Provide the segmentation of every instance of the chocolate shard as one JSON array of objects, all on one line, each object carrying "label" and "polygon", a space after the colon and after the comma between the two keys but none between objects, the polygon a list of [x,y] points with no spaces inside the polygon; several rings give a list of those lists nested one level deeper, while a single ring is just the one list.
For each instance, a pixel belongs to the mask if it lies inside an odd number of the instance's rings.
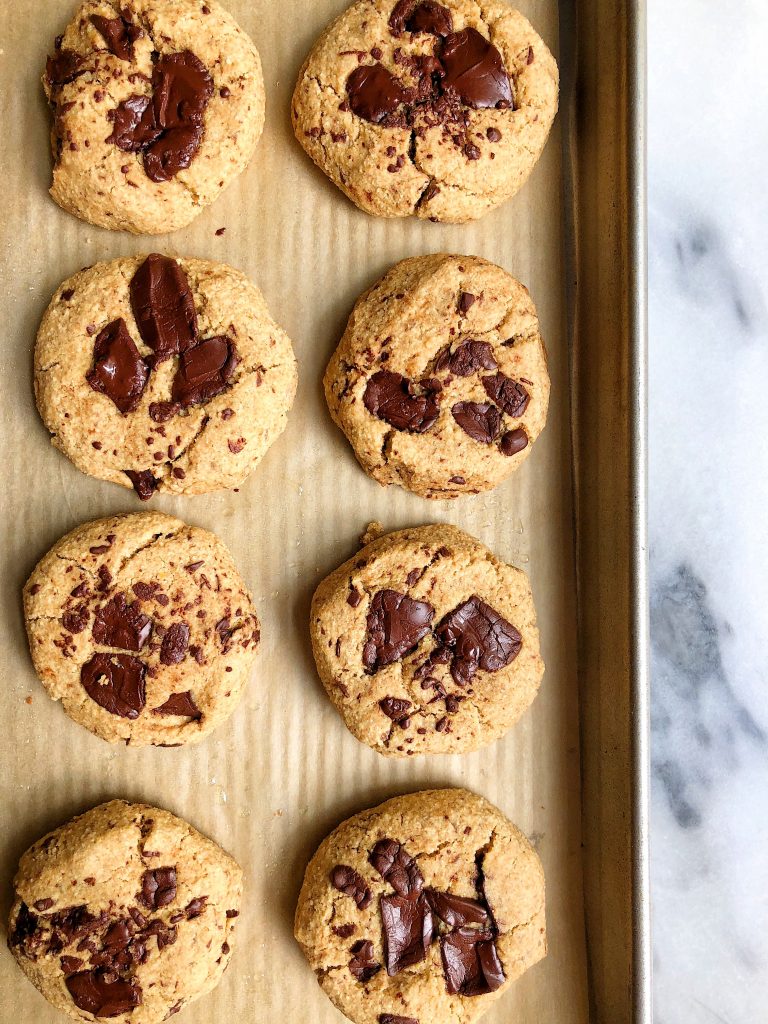
[{"label": "chocolate shard", "polygon": [[496,672],[509,665],[518,655],[522,646],[522,638],[517,629],[477,596],[473,595],[464,603],[444,617],[434,631],[441,646],[452,653],[451,674],[456,683],[462,686],[468,685],[479,667],[488,672]]},{"label": "chocolate shard", "polygon": [[369,862],[400,896],[415,892],[421,892],[424,884],[423,877],[416,861],[399,842],[388,837],[378,841],[369,855]]},{"label": "chocolate shard", "polygon": [[451,411],[456,422],[466,434],[474,440],[484,444],[490,444],[498,437],[501,427],[501,414],[495,406],[489,403],[480,403],[464,401],[454,404]]},{"label": "chocolate shard", "polygon": [[348,964],[350,972],[358,981],[364,983],[371,979],[382,967],[374,958],[373,943],[369,940],[359,940],[350,948],[353,955]]},{"label": "chocolate shard", "polygon": [[182,353],[179,365],[172,387],[172,401],[182,407],[203,403],[226,390],[239,361],[233,342],[225,337],[213,337],[200,342]]},{"label": "chocolate shard", "polygon": [[475,340],[470,340],[460,345],[450,356],[448,362],[448,367],[451,373],[457,376],[466,377],[483,369],[495,369],[497,364],[493,355],[493,349],[489,343]]},{"label": "chocolate shard", "polygon": [[96,642],[108,647],[136,652],[140,652],[149,638],[152,628],[152,620],[140,611],[139,601],[128,604],[125,594],[116,595],[96,612],[92,633]]},{"label": "chocolate shard", "polygon": [[484,388],[489,398],[506,414],[514,418],[522,416],[530,401],[530,395],[523,385],[500,372],[492,376],[486,376],[482,378]]},{"label": "chocolate shard", "polygon": [[405,92],[399,80],[379,62],[373,65],[364,65],[355,69],[347,79],[346,90],[350,108],[358,116],[371,123],[378,124],[389,115],[393,114],[405,99]]},{"label": "chocolate shard", "polygon": [[478,925],[486,928],[491,926],[492,922],[486,907],[481,901],[472,898],[462,897],[430,888],[425,891],[431,908],[435,914],[451,928],[458,928],[470,925]]},{"label": "chocolate shard", "polygon": [[134,54],[134,42],[143,34],[140,27],[129,20],[123,11],[118,17],[110,19],[100,15],[91,15],[91,22],[104,39],[110,52],[122,60],[129,61],[133,60]]},{"label": "chocolate shard", "polygon": [[382,370],[372,375],[366,385],[363,397],[364,406],[373,415],[399,430],[415,433],[424,433],[433,426],[439,416],[439,391],[435,386],[435,382],[428,381],[423,384],[423,393],[413,394],[413,382],[398,373]]},{"label": "chocolate shard", "polygon": [[363,651],[363,665],[367,671],[373,673],[388,665],[397,662],[414,649],[430,631],[435,609],[429,603],[414,600],[403,594],[388,589],[375,593],[367,618],[367,631]]},{"label": "chocolate shard", "polygon": [[111,714],[133,720],[137,718],[145,706],[146,695],[145,686],[146,666],[141,660],[129,655],[111,655],[103,653],[97,653],[81,667],[81,683],[89,697]]},{"label": "chocolate shard", "polygon": [[155,354],[156,362],[182,353],[195,344],[197,335],[197,321],[195,307],[190,287],[185,273],[176,261],[161,254],[153,253],[148,256],[135,272],[129,286],[131,306],[142,340]]},{"label": "chocolate shard", "polygon": [[139,352],[123,319],[119,318],[109,324],[99,332],[94,343],[94,360],[92,368],[86,373],[86,379],[93,390],[105,395],[112,401],[121,413],[126,414],[135,410],[139,404],[149,378],[150,368]]},{"label": "chocolate shard", "polygon": [[425,959],[434,935],[434,922],[429,904],[423,892],[411,891],[404,895],[398,893],[381,896],[380,907],[384,935],[385,965],[388,976],[394,976],[404,969]]},{"label": "chocolate shard", "polygon": [[412,702],[406,699],[388,696],[379,701],[379,706],[383,713],[395,723],[405,725],[409,719],[412,706]]},{"label": "chocolate shard", "polygon": [[442,964],[447,991],[451,994],[458,994],[469,997],[478,996],[498,989],[506,980],[497,953],[493,933],[470,928],[460,928],[440,938]]},{"label": "chocolate shard", "polygon": [[350,866],[340,864],[333,868],[330,875],[330,881],[334,888],[353,899],[360,910],[364,909],[371,903],[372,897],[371,890],[358,872]]},{"label": "chocolate shard", "polygon": [[202,713],[197,706],[193,698],[191,690],[172,694],[161,706],[153,709],[153,714],[168,715],[183,717],[188,717],[198,721],[202,716]]},{"label": "chocolate shard", "polygon": [[476,109],[489,108],[509,109],[515,106],[511,83],[499,50],[476,29],[470,27],[445,37],[439,59],[445,72],[441,85],[444,92],[456,94],[464,104]]},{"label": "chocolate shard", "polygon": [[161,867],[145,871],[142,877],[142,890],[137,896],[137,900],[148,909],[155,910],[168,905],[176,898],[177,888],[177,876],[175,867]]}]

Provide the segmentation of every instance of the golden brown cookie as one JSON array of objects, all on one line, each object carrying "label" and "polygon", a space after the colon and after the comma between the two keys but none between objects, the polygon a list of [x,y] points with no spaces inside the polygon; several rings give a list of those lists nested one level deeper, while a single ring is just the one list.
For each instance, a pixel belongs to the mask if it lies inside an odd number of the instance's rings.
[{"label": "golden brown cookie", "polygon": [[413,215],[438,221],[463,222],[478,218],[514,195],[528,178],[544,147],[557,110],[558,70],[550,51],[525,17],[503,0],[358,0],[323,32],[301,69],[292,104],[293,125],[298,140],[318,166],[364,211],[378,216],[397,217]]},{"label": "golden brown cookie", "polygon": [[534,701],[544,672],[530,582],[524,572],[503,563],[469,534],[449,525],[433,525],[398,531],[369,543],[319,585],[312,601],[310,631],[317,668],[325,688],[348,728],[357,738],[383,754],[402,757],[422,753],[461,753],[475,750],[501,737]]},{"label": "golden brown cookie", "polygon": [[24,609],[31,654],[35,668],[49,694],[74,720],[105,740],[135,745],[175,746],[198,741],[232,714],[251,673],[260,637],[259,625],[250,596],[224,544],[211,534],[160,513],[139,513],[85,523],[61,539],[38,564],[24,588]]},{"label": "golden brown cookie", "polygon": [[450,498],[492,489],[509,476],[525,459],[546,422],[550,386],[546,356],[535,307],[527,290],[503,269],[477,257],[437,254],[400,261],[357,301],[341,341],[325,372],[325,393],[333,419],[345,433],[365,471],[384,485],[396,483],[426,498]]},{"label": "golden brown cookie", "polygon": [[434,1024],[452,1021],[473,1024],[522,973],[545,956],[544,877],[539,859],[521,832],[487,801],[463,789],[443,789],[397,797],[347,820],[324,840],[308,866],[296,911],[295,934],[322,988],[336,1006],[355,1024]]},{"label": "golden brown cookie", "polygon": [[143,500],[155,493],[198,494],[241,485],[285,427],[297,386],[296,364],[290,340],[272,319],[260,291],[240,272],[224,264],[194,259],[174,259],[157,253],[98,264],[74,275],[58,288],[39,327],[35,353],[35,386],[38,408],[55,444],[83,473],[134,488]]},{"label": "golden brown cookie", "polygon": [[22,856],[14,883],[14,898],[8,931],[10,949],[25,975],[51,1004],[78,1022],[109,1018],[132,1024],[157,1024],[216,987],[230,960],[234,926],[242,901],[242,871],[235,861],[186,822],[159,808],[117,800],[93,808],[40,839]]},{"label": "golden brown cookie", "polygon": [[260,59],[254,44],[216,0],[83,0],[48,60],[43,83],[52,111],[53,183],[50,192],[57,204],[84,220],[109,229],[152,234],[169,232],[189,224],[249,162],[264,124],[264,89]]}]

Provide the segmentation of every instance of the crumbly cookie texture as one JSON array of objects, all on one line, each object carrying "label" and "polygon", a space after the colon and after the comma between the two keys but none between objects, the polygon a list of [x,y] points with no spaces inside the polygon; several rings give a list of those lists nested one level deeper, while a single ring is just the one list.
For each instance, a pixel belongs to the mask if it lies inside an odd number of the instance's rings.
[{"label": "crumbly cookie texture", "polygon": [[142,513],[85,523],[61,539],[39,563],[24,587],[24,610],[32,660],[44,687],[72,719],[105,740],[135,745],[175,746],[198,741],[233,713],[252,670],[260,637],[259,625],[251,598],[224,544],[211,534],[163,514]]},{"label": "crumbly cookie texture", "polygon": [[331,415],[348,438],[362,467],[382,485],[396,483],[425,498],[445,499],[492,489],[519,467],[545,425],[550,391],[546,354],[534,305],[526,288],[503,269],[477,257],[436,254],[401,261],[357,301],[340,343],[325,372],[325,391]]},{"label": "crumbly cookie texture", "polygon": [[383,536],[366,546],[319,585],[311,606],[311,639],[318,672],[332,701],[354,736],[383,754],[403,757],[418,754],[457,753],[475,750],[501,737],[535,700],[544,670],[530,582],[525,573],[500,561],[486,547],[460,529],[444,524],[407,529]]},{"label": "crumbly cookie texture", "polygon": [[254,44],[216,0],[85,0],[56,44],[42,82],[52,110],[53,181],[50,194],[62,208],[84,220],[109,229],[154,234],[169,232],[189,224],[247,164],[261,135],[264,121],[265,94],[260,58]]},{"label": "crumbly cookie texture", "polygon": [[22,856],[15,880],[8,935],[9,949],[28,978],[51,1004],[78,1022],[106,1018],[129,1024],[158,1024],[216,987],[231,958],[234,925],[242,903],[243,876],[239,865],[214,843],[168,811],[116,799],[88,811],[39,840]]},{"label": "crumbly cookie texture", "polygon": [[540,860],[522,833],[486,800],[463,789],[442,789],[401,796],[348,819],[324,840],[307,868],[296,911],[295,934],[324,992],[354,1024],[433,1024],[451,1021],[473,1024],[520,975],[546,955],[544,879]]},{"label": "crumbly cookie texture", "polygon": [[513,196],[528,178],[544,147],[557,110],[559,73],[553,56],[526,18],[503,0],[445,0],[358,0],[322,33],[301,69],[291,105],[295,136],[313,160],[358,207],[372,215],[391,217],[416,216],[442,222],[464,222],[478,218]]},{"label": "crumbly cookie texture", "polygon": [[72,276],[58,288],[41,322],[35,350],[35,390],[38,408],[55,444],[83,473],[136,489],[141,498],[149,498],[155,491],[183,495],[239,487],[284,429],[297,386],[297,369],[290,339],[275,323],[258,288],[239,271],[220,263],[152,254],[97,264]]}]

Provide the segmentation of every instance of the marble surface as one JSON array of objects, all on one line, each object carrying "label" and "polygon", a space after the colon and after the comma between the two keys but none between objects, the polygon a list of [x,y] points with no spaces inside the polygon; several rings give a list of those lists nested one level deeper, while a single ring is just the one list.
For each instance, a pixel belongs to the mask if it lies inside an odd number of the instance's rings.
[{"label": "marble surface", "polygon": [[655,1024],[751,1024],[768,1019],[768,572],[768,318],[765,268],[768,264],[767,119],[765,115],[765,43],[768,38],[768,5],[762,0],[733,0],[725,5],[706,0],[649,0],[650,492],[652,673],[652,870]]}]

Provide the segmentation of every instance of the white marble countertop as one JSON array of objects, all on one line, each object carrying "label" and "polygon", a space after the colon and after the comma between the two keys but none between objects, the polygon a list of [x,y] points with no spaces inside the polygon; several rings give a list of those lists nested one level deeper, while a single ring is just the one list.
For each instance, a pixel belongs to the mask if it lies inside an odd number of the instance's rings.
[{"label": "white marble countertop", "polygon": [[768,1020],[768,660],[768,335],[764,271],[768,263],[768,120],[765,113],[765,46],[768,39],[768,4],[763,0],[735,0],[725,5],[706,0],[649,0],[650,446],[651,623],[653,651],[652,770],[652,857],[655,1024],[754,1024]]}]

